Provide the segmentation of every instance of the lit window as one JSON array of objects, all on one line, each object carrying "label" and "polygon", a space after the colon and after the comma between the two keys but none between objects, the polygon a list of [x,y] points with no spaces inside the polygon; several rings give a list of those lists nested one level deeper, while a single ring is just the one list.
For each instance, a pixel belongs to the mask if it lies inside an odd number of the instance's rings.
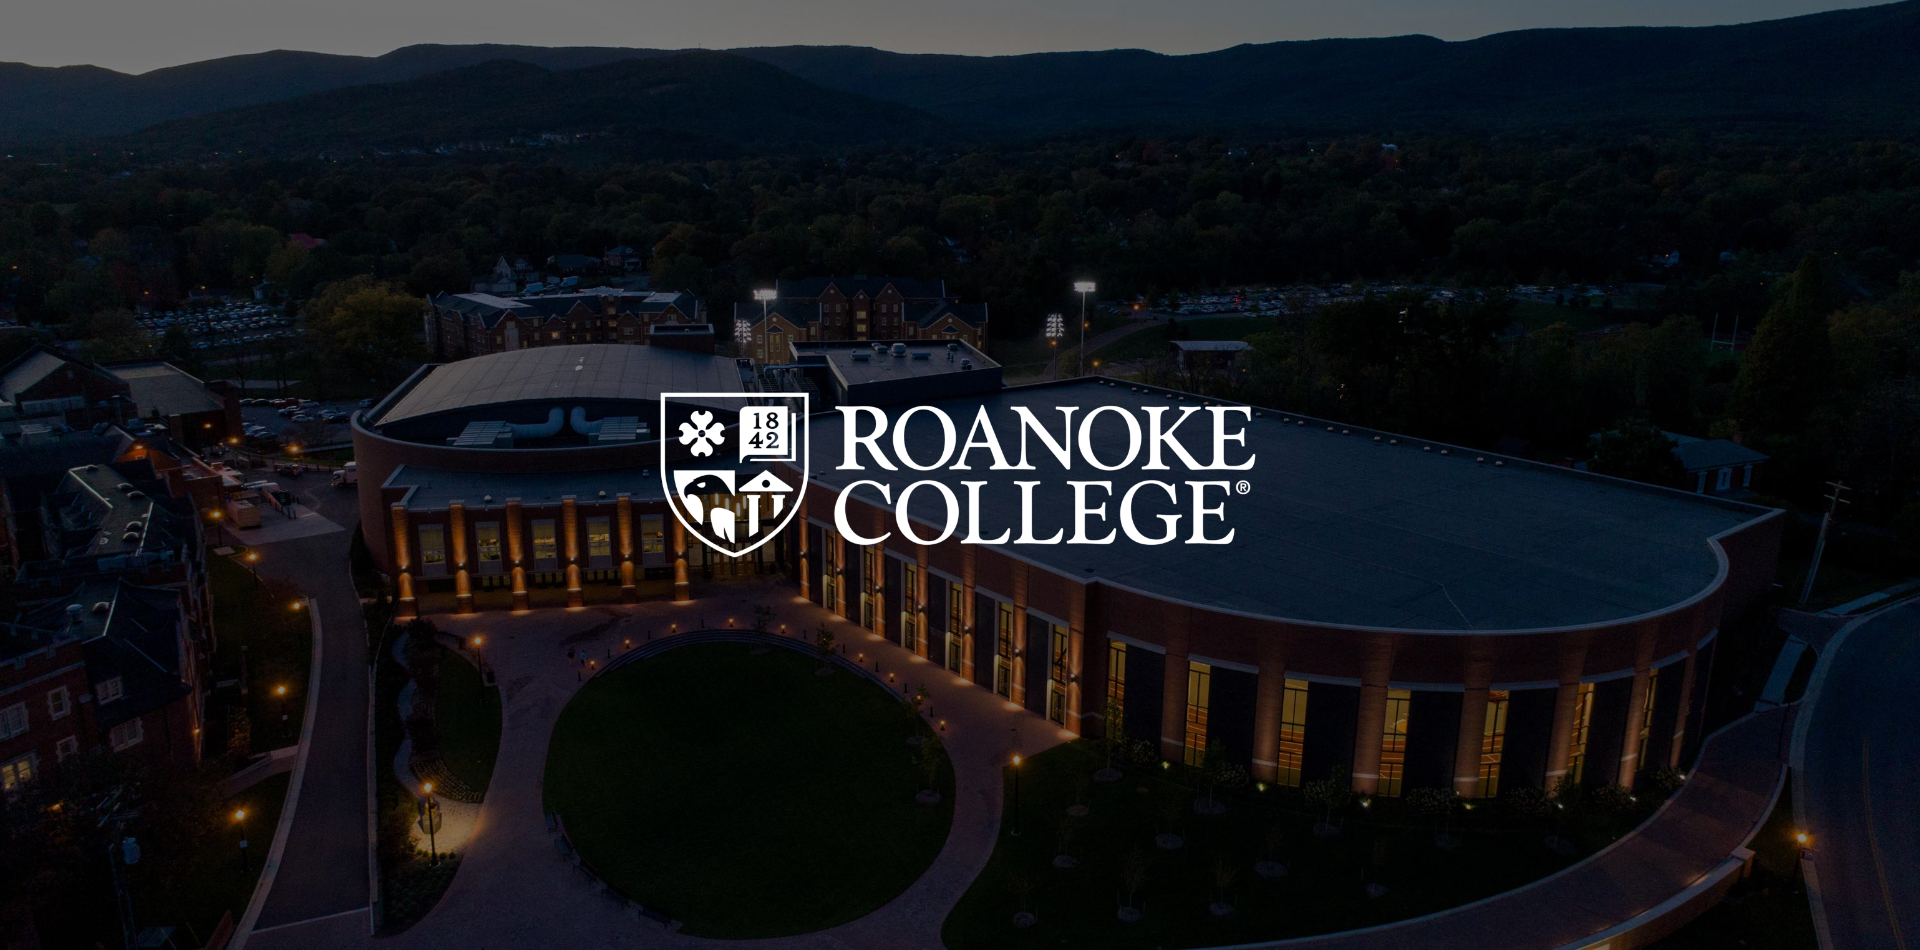
[{"label": "lit window", "polygon": [[62,760],[79,752],[79,742],[76,736],[66,736],[56,742],[56,755],[58,759]]},{"label": "lit window", "polygon": [[589,566],[604,567],[611,565],[612,553],[610,518],[598,517],[586,519]]},{"label": "lit window", "polygon": [[652,559],[664,559],[664,515],[644,515],[641,520],[641,549],[643,556]]},{"label": "lit window", "polygon": [[1109,707],[1111,718],[1104,724],[1109,736],[1117,735],[1124,727],[1124,706],[1127,652],[1125,643],[1117,640],[1109,640],[1107,685]]},{"label": "lit window", "polygon": [[495,573],[499,571],[502,561],[500,526],[497,522],[478,523],[475,527],[476,544],[480,568],[483,573]]},{"label": "lit window", "polygon": [[901,594],[902,602],[899,606],[900,641],[902,648],[910,652],[918,652],[919,631],[917,620],[917,612],[914,606],[919,589],[919,573],[916,565],[902,562],[901,567]]},{"label": "lit window", "polygon": [[1477,785],[1477,798],[1492,798],[1498,795],[1509,699],[1508,690],[1493,690],[1488,694]]},{"label": "lit window", "polygon": [[1199,766],[1203,763],[1206,747],[1208,716],[1210,705],[1210,664],[1190,661],[1189,665],[1184,743],[1184,762],[1190,766]]},{"label": "lit window", "polygon": [[1411,701],[1411,691],[1403,689],[1389,689],[1382,738],[1379,792],[1382,796],[1396,797],[1401,794],[1406,755],[1408,719]]},{"label": "lit window", "polygon": [[557,561],[557,547],[555,522],[549,518],[532,522],[533,556],[538,566],[542,562],[546,562],[545,566],[552,567]]},{"label": "lit window", "polygon": [[1592,706],[1593,683],[1580,683],[1577,689],[1577,699],[1573,722],[1570,746],[1569,775],[1576,784],[1583,780],[1586,751]]},{"label": "lit window", "polygon": [[422,574],[431,576],[444,575],[446,568],[445,530],[442,525],[421,525],[418,530],[421,553],[421,564]]},{"label": "lit window", "polygon": [[97,702],[104,704],[118,700],[123,694],[123,686],[122,679],[116,676],[101,682],[95,688]]},{"label": "lit window", "polygon": [[997,612],[997,623],[994,691],[1004,697],[1011,698],[1012,683],[1013,629],[1013,610],[1011,605],[1006,603],[998,603]]},{"label": "lit window", "polygon": [[1058,625],[1051,625],[1049,668],[1049,686],[1047,716],[1053,722],[1064,725],[1066,710],[1066,689],[1069,643],[1069,636],[1066,628]]},{"label": "lit window", "polygon": [[25,703],[17,703],[0,710],[0,739],[9,739],[27,732],[29,723],[28,712]]},{"label": "lit window", "polygon": [[140,743],[144,737],[143,721],[137,717],[121,723],[113,727],[109,733],[109,741],[114,751],[122,751]]},{"label": "lit window", "polygon": [[1288,678],[1284,680],[1276,779],[1279,784],[1296,788],[1301,784],[1309,690],[1308,682],[1302,679]]},{"label": "lit window", "polygon": [[68,687],[61,686],[48,691],[47,696],[47,702],[50,719],[58,719],[64,717],[70,712],[71,705]]},{"label": "lit window", "polygon": [[32,752],[0,764],[0,791],[13,792],[32,782],[36,775],[35,761]]}]

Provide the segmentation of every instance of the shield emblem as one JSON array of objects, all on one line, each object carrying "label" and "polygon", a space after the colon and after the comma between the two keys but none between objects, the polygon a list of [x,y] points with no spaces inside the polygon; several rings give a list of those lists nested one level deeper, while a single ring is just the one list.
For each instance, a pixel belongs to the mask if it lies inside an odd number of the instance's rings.
[{"label": "shield emblem", "polygon": [[810,400],[806,393],[662,393],[661,398],[661,477],[669,506],[684,528],[715,551],[737,559],[772,539],[793,520],[806,487],[808,471],[807,435]]}]

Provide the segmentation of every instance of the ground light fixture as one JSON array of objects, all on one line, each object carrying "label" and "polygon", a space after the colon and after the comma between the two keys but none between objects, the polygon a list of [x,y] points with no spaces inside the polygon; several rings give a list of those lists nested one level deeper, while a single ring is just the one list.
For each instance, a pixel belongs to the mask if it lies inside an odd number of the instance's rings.
[{"label": "ground light fixture", "polygon": [[429,835],[430,849],[430,864],[438,865],[438,860],[435,821],[436,804],[433,795],[433,782],[425,782],[422,787],[425,797],[423,816],[423,822]]}]

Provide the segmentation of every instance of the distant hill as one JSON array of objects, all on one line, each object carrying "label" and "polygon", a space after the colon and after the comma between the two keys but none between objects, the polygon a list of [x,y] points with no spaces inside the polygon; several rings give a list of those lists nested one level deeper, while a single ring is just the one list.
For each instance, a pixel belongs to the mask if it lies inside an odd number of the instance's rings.
[{"label": "distant hill", "polygon": [[[1267,43],[1177,57],[1134,49],[989,57],[891,53],[862,47],[775,47],[732,50],[832,90],[913,107],[954,122],[1020,134],[1101,127],[1169,131],[1229,127],[1301,132],[1483,128],[1502,132],[1546,128],[1731,126],[1835,131],[1846,134],[1912,135],[1920,108],[1920,0],[1723,27],[1526,30],[1452,43],[1422,36]],[[278,51],[195,63],[132,76],[94,67],[43,68],[0,63],[0,144],[123,133],[169,120],[375,84],[401,83],[505,59],[564,73],[675,55],[650,49],[427,45],[369,57]]]},{"label": "distant hill", "polygon": [[725,53],[691,52],[557,70],[512,60],[495,60],[397,83],[357,86],[158,124],[123,138],[125,146],[138,150],[247,150],[308,152],[344,149],[421,149],[555,133],[618,141],[623,149],[670,157],[698,157],[745,146],[803,147],[816,143],[938,138],[947,124],[920,110],[821,87],[765,63]]}]

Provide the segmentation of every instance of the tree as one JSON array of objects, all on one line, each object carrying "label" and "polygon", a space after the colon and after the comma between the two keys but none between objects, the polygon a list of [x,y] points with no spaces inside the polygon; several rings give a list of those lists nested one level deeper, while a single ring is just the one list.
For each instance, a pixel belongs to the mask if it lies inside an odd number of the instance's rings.
[{"label": "tree", "polygon": [[419,334],[424,308],[423,301],[394,289],[391,285],[362,276],[325,285],[303,310],[303,317],[316,360],[316,369],[337,367],[357,379],[371,379],[384,384],[394,380],[396,368],[422,359],[425,355]]},{"label": "tree", "polygon": [[1801,432],[1830,389],[1832,378],[1832,346],[1827,322],[1840,297],[1830,266],[1811,254],[1794,271],[1785,294],[1769,308],[1745,353],[1735,391],[1735,411],[1743,430],[1762,438],[1791,435]]},{"label": "tree", "polygon": [[1669,487],[1681,487],[1686,472],[1673,450],[1677,443],[1651,424],[1633,420],[1621,420],[1612,430],[1600,434],[1592,439],[1590,469],[1597,473]]},{"label": "tree", "polygon": [[1232,790],[1244,787],[1250,779],[1246,770],[1230,759],[1223,743],[1210,742],[1202,760],[1201,779],[1207,791],[1207,807],[1210,812],[1219,808],[1214,799],[1216,790],[1222,788]]}]

